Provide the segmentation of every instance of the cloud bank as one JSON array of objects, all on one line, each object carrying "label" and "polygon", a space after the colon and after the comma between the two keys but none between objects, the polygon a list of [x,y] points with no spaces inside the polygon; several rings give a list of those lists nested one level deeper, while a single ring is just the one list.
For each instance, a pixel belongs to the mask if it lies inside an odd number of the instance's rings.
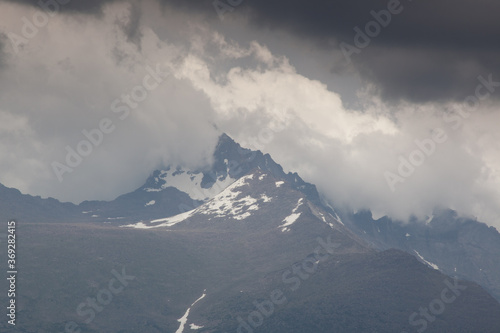
[{"label": "cloud bank", "polygon": [[[288,170],[299,172],[306,180],[316,184],[326,199],[337,205],[348,205],[354,210],[369,208],[378,216],[386,214],[404,220],[413,214],[423,218],[437,206],[449,207],[500,227],[499,159],[498,102],[500,76],[492,56],[498,51],[488,40],[496,36],[498,22],[487,15],[480,23],[474,11],[462,41],[450,37],[466,28],[457,23],[464,17],[458,9],[441,22],[438,14],[447,10],[444,1],[435,4],[424,27],[415,19],[430,7],[426,2],[405,11],[347,66],[338,45],[354,36],[353,28],[370,18],[370,11],[387,8],[387,2],[335,3],[322,2],[306,4],[293,1],[284,6],[271,2],[246,2],[226,15],[222,23],[211,4],[189,5],[178,1],[109,2],[69,2],[16,51],[8,32],[22,33],[23,17],[32,18],[40,8],[0,1],[2,27],[0,79],[0,182],[27,192],[77,202],[87,199],[109,199],[140,186],[152,170],[166,164],[182,164],[194,167],[208,164],[220,130],[226,132],[243,145],[268,152]],[[53,162],[67,165],[68,151],[92,151],[58,178]],[[334,88],[347,84],[357,102],[349,105]],[[98,143],[89,148],[80,143],[88,140],[91,132]],[[306,52],[312,56],[311,62],[298,59]],[[436,27],[441,33],[423,38]]]}]

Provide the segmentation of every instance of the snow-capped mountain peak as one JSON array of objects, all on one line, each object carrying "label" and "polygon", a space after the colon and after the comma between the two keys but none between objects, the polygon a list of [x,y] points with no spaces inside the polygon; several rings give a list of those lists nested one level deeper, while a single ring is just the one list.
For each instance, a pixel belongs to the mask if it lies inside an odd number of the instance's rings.
[{"label": "snow-capped mountain peak", "polygon": [[127,225],[125,227],[139,228],[180,227],[185,222],[185,227],[194,228],[198,227],[205,228],[213,226],[218,227],[222,225],[267,225],[267,228],[273,229],[288,233],[297,227],[301,228],[313,225],[318,228],[340,229],[344,227],[338,217],[313,204],[300,190],[294,188],[290,181],[278,179],[268,172],[264,172],[259,167],[251,172],[237,179],[219,193],[199,206],[186,212],[173,216],[155,220]]},{"label": "snow-capped mountain peak", "polygon": [[[161,219],[152,220],[148,226],[143,221],[136,224],[127,225],[127,227],[141,228],[170,227],[187,219],[195,214],[204,215],[208,220],[224,218],[225,219],[244,220],[252,215],[252,212],[258,211],[261,206],[270,203],[273,199],[265,193],[256,194],[252,193],[252,195],[248,194],[249,189],[259,182],[264,182],[267,175],[260,170],[256,170],[256,173],[251,173],[242,177],[237,180],[233,180],[231,184],[206,202],[200,206],[190,211],[174,216]],[[223,180],[219,183],[215,183],[212,187],[221,186],[216,184],[223,184]],[[166,173],[167,176],[173,173]],[[232,179],[228,176],[227,178]]]},{"label": "snow-capped mountain peak", "polygon": [[276,186],[281,186],[285,180],[294,188],[301,191],[317,204],[321,201],[314,185],[305,182],[295,173],[285,173],[280,165],[275,162],[268,154],[243,148],[226,135],[222,133],[213,155],[214,161],[210,167],[197,170],[190,170],[181,166],[169,166],[164,169],[155,171],[148,179],[146,183],[140,190],[151,194],[165,191],[168,188],[174,188],[185,193],[193,200],[205,202],[213,198],[243,176],[256,170],[260,170],[264,173],[259,175],[263,179],[268,173],[276,178]]}]

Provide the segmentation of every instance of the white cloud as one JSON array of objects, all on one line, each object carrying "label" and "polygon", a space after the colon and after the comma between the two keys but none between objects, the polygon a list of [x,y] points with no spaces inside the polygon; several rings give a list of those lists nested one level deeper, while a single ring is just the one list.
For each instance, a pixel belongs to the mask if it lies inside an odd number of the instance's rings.
[{"label": "white cloud", "polygon": [[[151,171],[163,163],[177,163],[196,165],[206,163],[218,136],[211,122],[211,113],[204,96],[183,82],[168,76],[159,87],[149,92],[146,99],[123,120],[110,108],[114,100],[132,92],[135,87],[142,85],[149,65],[153,69],[160,63],[165,69],[183,55],[184,46],[160,38],[149,26],[142,26],[142,37],[141,49],[128,41],[121,28],[131,10],[127,3],[116,3],[105,8],[103,17],[55,15],[51,20],[17,55],[10,49],[10,57],[0,79],[0,98],[3,111],[1,118],[7,120],[9,132],[19,127],[31,133],[19,141],[2,139],[2,144],[16,154],[1,154],[0,163],[4,166],[0,181],[7,186],[18,187],[24,192],[79,202],[86,199],[109,199],[140,186]],[[50,164],[54,161],[65,163],[67,145],[75,150],[79,142],[86,139],[81,131],[96,129],[103,118],[109,118],[115,127],[113,132],[105,135],[103,142],[70,173],[65,174],[60,184]],[[25,7],[1,3],[0,21],[9,16],[8,22],[15,22],[27,13]],[[149,12],[160,12],[158,3],[149,2],[144,5]],[[13,23],[8,30],[20,32],[20,27]]]},{"label": "white cloud", "polygon": [[[486,222],[499,226],[500,204],[496,198],[500,198],[498,178],[499,162],[498,145],[491,135],[485,136],[480,124],[489,124],[488,133],[496,133],[491,124],[498,123],[497,116],[492,113],[488,116],[478,110],[476,120],[464,119],[465,126],[457,130],[443,116],[443,109],[453,109],[453,105],[415,105],[404,103],[389,107],[370,94],[359,94],[364,98],[363,109],[358,111],[345,109],[338,95],[319,82],[300,75],[286,58],[273,56],[273,61],[262,61],[252,68],[236,65],[228,69],[222,79],[220,74],[214,80],[213,68],[201,53],[191,53],[175,72],[176,77],[189,80],[193,86],[206,94],[218,116],[218,123],[239,141],[268,152],[289,170],[297,171],[319,187],[322,192],[335,203],[350,205],[353,209],[370,208],[379,216],[386,214],[405,220],[412,214],[422,218],[430,214],[437,205],[457,209],[460,213],[485,217]],[[435,143],[435,151],[402,183],[397,184],[396,191],[392,192],[384,176],[385,171],[397,173],[401,156],[408,159],[411,153],[420,148],[415,141],[423,142],[438,133],[439,129],[449,138],[442,143]],[[251,56],[255,42],[246,48],[233,46],[232,54]],[[489,198],[488,213],[485,208],[485,198]],[[482,144],[482,151],[478,151],[477,143]],[[475,127],[476,133],[470,131]]]}]

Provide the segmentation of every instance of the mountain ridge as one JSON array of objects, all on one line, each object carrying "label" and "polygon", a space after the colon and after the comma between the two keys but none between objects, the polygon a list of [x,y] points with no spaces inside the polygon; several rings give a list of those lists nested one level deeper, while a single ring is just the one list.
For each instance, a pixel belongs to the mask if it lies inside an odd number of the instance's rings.
[{"label": "mountain ridge", "polygon": [[188,212],[201,206],[242,177],[257,170],[271,175],[291,188],[303,194],[308,201],[347,226],[349,230],[376,249],[381,250],[397,248],[414,256],[424,264],[434,265],[445,273],[478,282],[500,301],[500,268],[494,259],[500,257],[500,234],[495,230],[473,220],[460,218],[451,210],[437,211],[435,217],[427,222],[413,220],[406,224],[398,222],[386,217],[374,221],[369,210],[354,213],[322,202],[315,185],[306,182],[296,173],[285,173],[282,167],[267,154],[242,147],[226,134],[222,134],[214,151],[213,165],[196,170],[189,170],[179,166],[170,166],[153,172],[141,187],[132,192],[121,195],[111,201],[85,201],[78,205],[70,203],[62,203],[52,198],[44,199],[23,194],[16,190],[0,185],[0,212],[2,220],[15,219],[24,222],[85,222],[104,223],[118,226],[142,222],[146,225],[154,220],[164,219]]}]

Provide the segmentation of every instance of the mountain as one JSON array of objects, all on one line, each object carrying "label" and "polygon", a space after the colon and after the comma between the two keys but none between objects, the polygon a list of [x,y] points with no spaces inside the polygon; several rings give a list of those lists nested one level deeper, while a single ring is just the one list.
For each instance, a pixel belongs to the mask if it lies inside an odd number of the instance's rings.
[{"label": "mountain", "polygon": [[[273,272],[274,262],[267,268],[270,272],[263,277],[255,276],[253,282],[248,281],[242,291],[234,290],[228,295],[228,290],[207,298],[216,302],[200,310],[206,317],[200,316],[205,328],[212,325],[213,332],[235,331],[243,316],[252,313],[253,303],[246,294],[265,302],[274,291],[289,288],[293,302],[282,307],[274,320],[265,323],[260,329],[264,332],[325,332],[330,330],[346,332],[375,331],[384,332],[394,328],[409,329],[413,326],[424,325],[422,319],[411,321],[415,325],[410,325],[405,310],[410,302],[416,310],[427,299],[432,300],[450,284],[455,281],[421,263],[412,256],[396,250],[391,250],[378,253],[372,250],[373,246],[354,234],[340,219],[308,200],[306,195],[296,190],[287,183],[257,169],[235,182],[209,201],[197,208],[177,216],[124,226],[139,229],[165,229],[173,231],[200,230],[213,232],[222,231],[244,231],[245,237],[243,241],[256,252],[251,256],[268,259],[277,244],[279,248],[294,249],[294,245],[316,235],[334,235],[335,253],[325,261],[321,271],[306,278],[308,282],[298,297],[294,293],[294,286],[300,287],[299,275],[285,279],[286,269]],[[480,328],[469,321],[471,314],[469,306],[478,300],[473,297],[465,300],[430,330],[437,332],[456,332],[466,327],[470,330],[493,332],[500,327],[496,320],[489,321],[497,315],[492,314],[487,321],[491,326]],[[473,305],[477,316],[484,315],[483,311],[491,306],[496,307],[497,302],[490,296]],[[321,304],[336,310],[326,316],[323,309],[315,307],[310,304]],[[216,318],[232,312],[227,320],[206,323],[207,318]],[[279,230],[287,239],[287,243],[272,238]],[[462,282],[468,288],[484,293],[478,285]],[[304,258],[303,263],[316,256],[312,253]],[[432,281],[431,285],[423,288],[423,281]],[[266,266],[266,262],[259,262],[257,266],[262,268]],[[353,298],[358,298],[356,307],[351,304]],[[247,280],[251,272],[247,271],[243,279]],[[245,310],[231,311],[242,306]],[[345,312],[347,307],[356,313]],[[382,299],[384,307],[378,311]],[[313,261],[310,269],[315,273]],[[254,232],[258,236],[252,240]],[[305,315],[303,309],[309,309]],[[369,284],[374,286],[367,290]]]},{"label": "mountain", "polygon": [[455,211],[447,209],[435,209],[434,214],[425,221],[414,219],[406,223],[402,221],[394,221],[386,216],[375,221],[368,210],[349,214],[341,213],[346,223],[352,231],[376,248],[382,250],[393,248],[399,249],[413,255],[422,262],[446,274],[457,276],[463,279],[474,281],[481,285],[500,301],[500,267],[498,259],[500,255],[500,235],[497,230],[473,219],[459,217]]},{"label": "mountain", "polygon": [[[196,208],[172,217],[123,225],[95,223],[18,223],[20,264],[23,268],[18,277],[19,292],[17,296],[18,322],[16,329],[20,332],[63,332],[67,331],[125,333],[188,332],[196,328],[198,332],[411,332],[425,327],[427,332],[497,332],[500,327],[500,304],[477,284],[454,279],[422,264],[412,256],[398,250],[378,251],[350,230],[341,219],[309,200],[306,194],[294,188],[294,184],[255,168],[213,197]],[[1,322],[0,331],[7,331],[7,324]],[[0,255],[6,255],[4,246],[0,248]]]},{"label": "mountain", "polygon": [[4,221],[15,219],[22,221],[42,222],[61,221],[68,219],[74,219],[77,215],[77,206],[71,203],[62,203],[56,199],[50,198],[44,199],[39,196],[34,196],[23,194],[17,189],[5,187],[4,185],[0,184],[0,219]]},{"label": "mountain", "polygon": [[[169,166],[154,172],[141,187],[110,202],[90,201],[75,205],[18,194],[17,208],[44,214],[51,203],[55,211],[47,218],[39,215],[41,222],[18,219],[17,229],[19,266],[17,304],[17,332],[148,332],[307,332],[500,332],[500,304],[477,283],[461,280],[454,274],[432,268],[430,249],[439,250],[437,239],[455,241],[450,235],[458,227],[451,223],[447,232],[437,215],[428,225],[414,221],[413,233],[435,225],[435,233],[428,233],[426,247],[419,241],[405,248],[388,244],[407,227],[386,219],[374,221],[369,212],[350,213],[322,203],[315,186],[305,182],[295,173],[286,173],[269,155],[243,148],[223,134],[215,150],[213,165],[205,169],[189,170],[181,166]],[[483,235],[473,236],[476,224],[456,238],[473,248]],[[464,265],[468,267],[478,262],[469,250]],[[7,256],[6,246],[0,246],[0,256]],[[2,321],[0,331],[8,332],[9,326]],[[0,294],[0,302],[7,302],[6,294]],[[496,243],[495,235],[483,241]],[[36,203],[35,207],[23,206],[31,201]],[[487,252],[495,249],[482,244]]]},{"label": "mountain", "polygon": [[[479,286],[470,282],[458,281],[425,267],[412,256],[396,250],[389,250],[384,252],[349,255],[332,255],[331,259],[321,264],[310,275],[303,271],[305,279],[300,279],[300,272],[292,276],[290,268],[271,273],[259,281],[259,288],[233,293],[199,310],[208,318],[219,319],[221,313],[226,314],[220,321],[214,320],[216,325],[205,324],[209,332],[302,332],[434,332],[497,332],[499,327],[496,311],[488,312],[491,307],[496,307],[495,302],[491,297],[475,298],[482,293]],[[483,324],[471,319],[475,317],[484,319]],[[284,296],[273,300],[273,293]]]},{"label": "mountain", "polygon": [[142,186],[133,192],[122,195],[111,201],[86,201],[78,205],[63,203],[51,198],[46,199],[21,194],[17,189],[10,189],[0,185],[0,216],[3,220],[14,219],[27,222],[81,222],[90,221],[120,225],[143,221],[149,221],[169,217],[192,210],[214,197],[235,181],[252,170],[257,169],[267,172],[277,179],[289,183],[290,187],[303,193],[309,201],[340,219],[340,215],[350,230],[378,250],[397,248],[414,256],[423,263],[427,262],[438,267],[444,273],[479,283],[500,301],[500,267],[497,263],[497,259],[500,255],[500,235],[497,230],[473,219],[459,218],[453,210],[439,209],[426,221],[394,221],[386,216],[375,221],[368,210],[354,213],[332,204],[323,203],[315,186],[306,182],[296,173],[285,173],[282,167],[273,160],[269,154],[243,148],[228,136],[222,134],[215,149],[211,166],[197,170],[190,170],[181,166],[168,166],[161,170],[155,170]]},{"label": "mountain", "polygon": [[[228,186],[202,204],[191,210],[175,216],[149,221],[143,221],[136,224],[128,225],[124,227],[145,228],[170,227],[175,229],[181,225],[203,229],[208,228],[215,229],[231,227],[235,220],[242,221],[251,221],[253,226],[258,223],[257,227],[267,228],[271,225],[269,221],[254,221],[254,214],[261,218],[263,213],[271,218],[283,232],[287,232],[294,228],[297,222],[303,219],[305,215],[304,211],[307,210],[314,220],[321,222],[321,228],[334,228],[341,225],[345,229],[339,217],[335,217],[310,200],[307,194],[296,188],[296,183],[283,180],[283,177],[277,178],[270,172],[266,172],[258,166],[247,174],[234,181]],[[276,206],[275,202],[279,202],[279,206]]]},{"label": "mountain", "polygon": [[213,164],[209,167],[196,170],[190,170],[181,166],[168,166],[164,169],[154,171],[142,186],[133,192],[120,196],[111,202],[93,201],[82,202],[79,206],[82,212],[86,212],[92,216],[95,221],[121,222],[149,220],[176,215],[194,208],[209,200],[222,191],[229,185],[252,170],[257,169],[267,172],[282,180],[289,182],[293,188],[303,192],[313,203],[320,204],[320,197],[315,186],[305,182],[295,173],[285,173],[280,165],[273,161],[270,155],[261,152],[243,148],[232,140],[228,135],[222,134],[215,149],[213,157]]}]

